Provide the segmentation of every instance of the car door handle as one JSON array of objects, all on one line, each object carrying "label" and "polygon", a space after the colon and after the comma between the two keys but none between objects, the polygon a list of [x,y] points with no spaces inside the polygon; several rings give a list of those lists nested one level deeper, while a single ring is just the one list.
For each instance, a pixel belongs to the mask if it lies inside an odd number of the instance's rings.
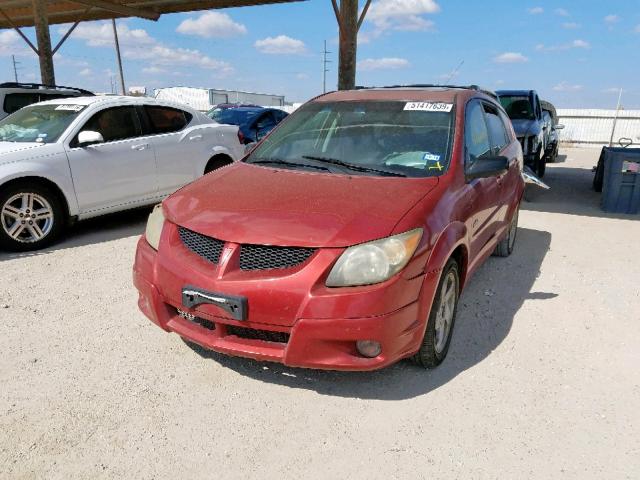
[{"label": "car door handle", "polygon": [[146,149],[149,148],[149,144],[138,144],[136,145],[131,146],[132,151],[133,150],[136,150],[141,151]]},{"label": "car door handle", "polygon": [[200,140],[203,138],[201,134],[197,134],[199,135],[194,135],[189,137],[190,142],[191,141]]}]

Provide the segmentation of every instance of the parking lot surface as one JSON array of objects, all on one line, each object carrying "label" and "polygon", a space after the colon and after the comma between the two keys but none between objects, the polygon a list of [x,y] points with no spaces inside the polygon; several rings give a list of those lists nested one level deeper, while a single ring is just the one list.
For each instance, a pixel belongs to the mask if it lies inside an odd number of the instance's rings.
[{"label": "parking lot surface", "polygon": [[640,468],[640,263],[638,259],[640,216],[607,215],[598,208],[599,196],[590,189],[598,149],[563,149],[557,163],[548,165],[546,180],[553,190],[528,190],[522,208],[516,250],[510,258],[491,258],[474,276],[462,296],[449,356],[439,368],[426,372],[404,361],[377,373],[346,373],[291,369],[279,365],[227,357],[192,347],[150,323],[138,310],[130,273],[137,239],[143,230],[148,210],[115,215],[78,224],[64,242],[44,251],[22,254],[0,253],[0,478],[159,478],[415,478],[515,478],[638,479]]}]

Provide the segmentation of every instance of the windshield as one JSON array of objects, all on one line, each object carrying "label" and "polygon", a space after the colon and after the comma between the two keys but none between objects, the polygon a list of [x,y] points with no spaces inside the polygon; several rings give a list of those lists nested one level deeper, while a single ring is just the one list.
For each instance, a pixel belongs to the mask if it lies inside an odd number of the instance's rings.
[{"label": "windshield", "polygon": [[499,101],[511,119],[526,119],[530,120],[535,118],[532,106],[528,96],[521,95],[517,96],[499,95]]},{"label": "windshield", "polygon": [[254,117],[260,111],[256,110],[242,110],[235,108],[214,108],[207,113],[208,116],[218,123],[236,125],[241,125],[248,122],[249,119]]},{"label": "windshield", "polygon": [[441,175],[448,168],[453,132],[453,121],[452,104],[390,101],[352,101],[346,102],[313,102],[302,107],[292,114],[285,122],[254,149],[246,161],[261,163],[272,161],[294,163],[308,163],[308,160],[334,164],[343,163],[359,167],[359,174],[377,175],[386,173],[395,173],[399,176],[422,177]]},{"label": "windshield", "polygon": [[54,104],[50,105],[33,105],[21,109],[0,121],[0,141],[23,142],[55,143],[62,134],[77,116],[85,107],[81,105],[63,104]]}]

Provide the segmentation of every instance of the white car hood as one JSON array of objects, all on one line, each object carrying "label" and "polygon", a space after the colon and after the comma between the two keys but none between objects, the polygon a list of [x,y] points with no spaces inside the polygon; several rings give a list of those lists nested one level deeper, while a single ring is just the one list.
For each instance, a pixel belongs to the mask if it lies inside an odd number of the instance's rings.
[{"label": "white car hood", "polygon": [[36,156],[40,157],[41,156],[56,153],[61,149],[57,143],[46,144],[34,142],[0,142],[0,165],[6,163],[30,159]]},{"label": "white car hood", "polygon": [[0,162],[3,160],[1,156],[5,154],[21,151],[43,146],[46,144],[35,142],[8,142],[0,141]]}]

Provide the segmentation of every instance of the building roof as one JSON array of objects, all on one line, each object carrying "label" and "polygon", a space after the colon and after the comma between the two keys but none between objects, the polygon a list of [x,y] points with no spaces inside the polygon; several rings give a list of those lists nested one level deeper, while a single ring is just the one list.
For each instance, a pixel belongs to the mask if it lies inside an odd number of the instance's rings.
[{"label": "building roof", "polygon": [[[46,2],[49,24],[71,23],[76,21],[99,20],[126,17],[140,17],[153,20],[157,20],[161,14],[225,8],[296,2],[301,0],[72,0],[50,0]],[[25,27],[34,27],[33,5],[32,0],[7,0],[0,3],[0,28]]]}]

